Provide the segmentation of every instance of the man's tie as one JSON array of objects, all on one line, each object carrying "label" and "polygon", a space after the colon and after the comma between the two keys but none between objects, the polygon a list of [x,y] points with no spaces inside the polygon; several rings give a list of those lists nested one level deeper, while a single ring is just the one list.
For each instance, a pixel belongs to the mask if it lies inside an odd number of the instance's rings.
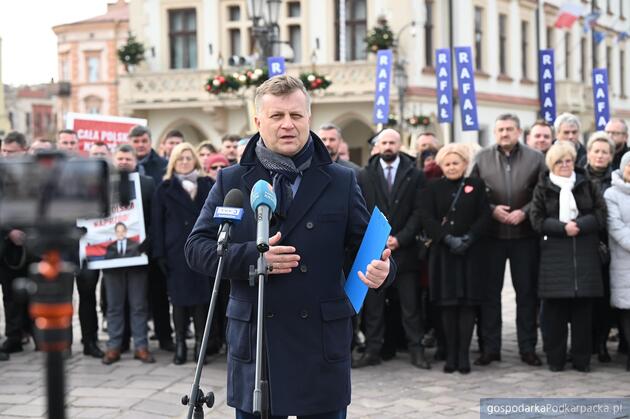
[{"label": "man's tie", "polygon": [[118,254],[121,255],[123,254],[123,248],[122,241],[118,241]]},{"label": "man's tie", "polygon": [[386,180],[388,188],[388,192],[391,192],[393,184],[393,178],[392,173],[393,167],[390,165],[389,165],[385,168],[387,169]]}]

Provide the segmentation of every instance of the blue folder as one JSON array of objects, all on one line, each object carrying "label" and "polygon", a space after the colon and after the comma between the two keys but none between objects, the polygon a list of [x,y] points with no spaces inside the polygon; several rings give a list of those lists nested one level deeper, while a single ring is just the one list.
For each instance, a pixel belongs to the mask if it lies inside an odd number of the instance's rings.
[{"label": "blue folder", "polygon": [[367,267],[372,260],[380,259],[387,242],[391,228],[386,218],[379,209],[375,207],[360,246],[344,288],[347,295],[354,308],[356,313],[360,311],[368,290],[368,287],[361,280],[358,275],[359,271],[366,273]]}]

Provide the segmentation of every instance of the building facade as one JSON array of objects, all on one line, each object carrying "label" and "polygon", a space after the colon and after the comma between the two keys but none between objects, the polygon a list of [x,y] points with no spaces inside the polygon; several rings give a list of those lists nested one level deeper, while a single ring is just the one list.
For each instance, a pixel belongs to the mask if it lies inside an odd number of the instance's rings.
[{"label": "building facade", "polygon": [[[388,20],[396,41],[395,56],[398,67],[405,71],[392,82],[390,112],[400,119],[402,98],[402,116],[429,115],[432,121],[428,127],[403,127],[406,142],[422,130],[433,130],[445,141],[474,141],[484,145],[492,141],[491,129],[496,115],[508,111],[518,114],[525,125],[531,124],[538,115],[537,50],[549,46],[555,49],[558,112],[569,111],[579,114],[587,130],[594,126],[590,72],[593,66],[607,66],[610,74],[611,109],[615,116],[630,117],[625,69],[630,64],[624,41],[618,43],[617,36],[627,26],[626,15],[630,13],[630,0],[600,0],[593,3],[602,12],[595,28],[607,36],[596,45],[589,33],[584,34],[580,20],[569,30],[554,29],[553,25],[563,0],[439,0],[282,0],[278,19],[279,33],[288,57],[287,72],[294,75],[313,69],[330,77],[333,83],[326,91],[313,94],[313,128],[330,121],[341,127],[355,161],[364,164],[369,154],[367,141],[378,129],[372,122],[375,79],[375,55],[366,52],[365,36],[382,15]],[[234,94],[211,95],[202,88],[209,77],[218,72],[228,74],[248,68],[230,66],[232,56],[251,56],[255,51],[245,0],[129,0],[130,31],[147,47],[146,61],[133,73],[121,77],[119,88],[120,114],[147,118],[156,142],[170,130],[177,128],[193,143],[208,139],[217,143],[226,132],[245,135],[252,132],[251,89]],[[451,46],[471,46],[473,51],[480,131],[462,132],[457,110],[453,129],[447,124],[435,124],[436,102],[435,49]],[[573,0],[589,10],[592,2]]]},{"label": "building facade", "polygon": [[108,4],[106,14],[85,20],[56,26],[52,29],[58,37],[58,60],[59,72],[58,95],[56,106],[59,124],[63,124],[66,113],[71,112],[111,115],[119,115],[119,101],[118,78],[124,71],[117,58],[117,50],[128,38],[128,4],[123,0],[118,0],[114,3]]},{"label": "building facade", "polygon": [[5,89],[2,80],[2,40],[0,37],[0,139],[2,139],[10,129],[10,122],[8,117],[8,113],[5,102],[5,98],[4,93]]},{"label": "building facade", "polygon": [[43,138],[54,139],[56,130],[56,115],[54,111],[55,99],[52,84],[39,84],[41,85],[23,86],[15,87],[5,86],[5,99],[10,129],[18,131],[26,135],[28,141],[38,138]]}]

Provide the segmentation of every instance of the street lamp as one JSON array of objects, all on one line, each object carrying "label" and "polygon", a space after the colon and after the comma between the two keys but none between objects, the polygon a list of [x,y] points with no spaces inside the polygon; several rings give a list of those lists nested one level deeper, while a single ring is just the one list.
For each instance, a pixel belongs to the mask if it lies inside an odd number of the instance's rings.
[{"label": "street lamp", "polygon": [[395,57],[394,70],[394,83],[398,90],[399,112],[399,120],[398,127],[402,138],[404,122],[404,115],[405,95],[408,85],[408,75],[405,66],[407,63],[405,59],[401,57],[399,51],[400,43],[399,43],[402,32],[406,29],[410,27],[412,36],[415,37],[416,31],[416,21],[411,21],[403,26],[398,32],[394,40],[394,53]]},{"label": "street lamp", "polygon": [[[257,48],[260,52],[258,60],[263,66],[267,57],[275,55],[275,44],[279,43],[278,38],[279,29],[278,24],[279,13],[282,0],[247,0],[247,6],[248,16],[252,23],[252,35],[255,41]],[[264,10],[265,2],[267,7],[266,11]]]}]

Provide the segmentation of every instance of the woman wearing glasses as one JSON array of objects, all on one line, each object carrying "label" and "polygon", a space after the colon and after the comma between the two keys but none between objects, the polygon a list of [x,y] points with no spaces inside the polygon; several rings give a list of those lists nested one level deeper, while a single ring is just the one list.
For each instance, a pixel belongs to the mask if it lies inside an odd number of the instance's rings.
[{"label": "woman wearing glasses", "polygon": [[215,181],[219,170],[226,167],[230,165],[228,160],[223,154],[219,153],[214,153],[209,156],[206,160],[206,164],[204,167],[209,177]]},{"label": "woman wearing glasses", "polygon": [[[192,317],[195,328],[195,358],[198,358],[211,294],[211,280],[208,276],[202,275],[191,270],[185,260],[184,251],[185,242],[193,227],[213,184],[212,180],[205,175],[193,146],[188,143],[181,143],[174,148],[171,154],[163,181],[156,190],[152,204],[152,233],[153,255],[167,279],[167,290],[173,309],[173,321],[176,333],[176,349],[173,362],[181,365],[187,361],[187,349],[185,339],[189,318]],[[212,327],[213,333],[209,349],[220,335],[216,327]]]},{"label": "woman wearing glasses", "polygon": [[576,151],[573,144],[558,140],[548,151],[545,159],[549,172],[545,172],[535,188],[529,215],[532,226],[541,237],[538,293],[542,301],[541,324],[543,344],[550,370],[555,372],[563,370],[566,360],[568,323],[571,323],[571,357],[574,369],[589,373],[592,344],[591,319],[593,297],[603,297],[603,286],[599,251],[599,232],[606,227],[606,205],[598,189],[587,177],[584,169],[575,167]]}]

